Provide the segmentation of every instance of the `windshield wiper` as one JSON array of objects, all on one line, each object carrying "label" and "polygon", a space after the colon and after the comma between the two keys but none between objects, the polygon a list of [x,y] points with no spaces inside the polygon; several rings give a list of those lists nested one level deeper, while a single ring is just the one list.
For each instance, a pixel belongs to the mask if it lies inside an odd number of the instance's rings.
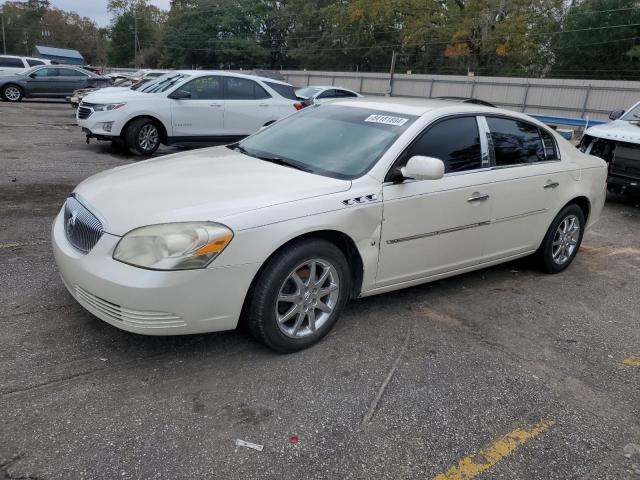
[{"label": "windshield wiper", "polygon": [[288,167],[303,171],[310,173],[314,173],[312,169],[306,168],[294,163],[277,156],[266,155],[262,154],[251,153],[246,149],[237,143],[235,144],[228,145],[228,148],[235,150],[243,154],[265,161],[279,165]]}]

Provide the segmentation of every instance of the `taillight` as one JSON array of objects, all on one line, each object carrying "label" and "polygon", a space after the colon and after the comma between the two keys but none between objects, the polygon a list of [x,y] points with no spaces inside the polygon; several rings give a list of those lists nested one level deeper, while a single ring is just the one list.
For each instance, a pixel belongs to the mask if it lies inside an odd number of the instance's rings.
[{"label": "taillight", "polygon": [[299,102],[295,102],[293,105],[296,110],[298,111],[304,108],[303,104]]}]

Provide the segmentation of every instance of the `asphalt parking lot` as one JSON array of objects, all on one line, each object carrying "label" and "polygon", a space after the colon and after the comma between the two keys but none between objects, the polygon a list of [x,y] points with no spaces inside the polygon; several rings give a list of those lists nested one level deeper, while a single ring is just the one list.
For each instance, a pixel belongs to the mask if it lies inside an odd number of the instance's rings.
[{"label": "asphalt parking lot", "polygon": [[[67,103],[26,101],[18,105],[0,103],[0,373],[0,479],[203,479],[472,479],[640,479],[640,199],[609,197],[601,220],[585,238],[581,252],[569,270],[557,276],[542,275],[521,261],[410,289],[351,302],[335,330],[315,348],[288,356],[278,356],[239,332],[168,338],[139,336],[117,330],[89,314],[73,301],[58,277],[48,240],[53,218],[74,186],[90,174],[138,160],[103,143],[86,144]],[[235,438],[265,445],[262,452],[234,445]],[[179,151],[162,147],[158,155]]]}]

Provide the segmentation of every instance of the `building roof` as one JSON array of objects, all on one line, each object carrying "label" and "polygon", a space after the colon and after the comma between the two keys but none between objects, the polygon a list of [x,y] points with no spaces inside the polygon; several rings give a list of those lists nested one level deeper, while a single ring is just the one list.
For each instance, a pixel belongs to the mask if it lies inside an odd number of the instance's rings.
[{"label": "building roof", "polygon": [[41,55],[42,55],[71,58],[77,59],[84,60],[83,56],[81,55],[79,51],[71,49],[64,49],[52,47],[36,45],[35,50]]}]

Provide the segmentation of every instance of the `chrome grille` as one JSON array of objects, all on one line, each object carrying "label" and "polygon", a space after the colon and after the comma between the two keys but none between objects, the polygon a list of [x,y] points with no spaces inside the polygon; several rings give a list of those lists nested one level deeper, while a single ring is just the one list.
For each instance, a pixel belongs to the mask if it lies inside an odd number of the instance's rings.
[{"label": "chrome grille", "polygon": [[77,115],[78,119],[87,119],[93,113],[93,109],[91,108],[95,105],[94,104],[82,102],[79,107],[77,111]]},{"label": "chrome grille", "polygon": [[84,253],[88,253],[92,249],[102,236],[104,227],[101,221],[89,210],[73,196],[67,199],[64,208],[64,226],[67,239],[74,247]]}]

